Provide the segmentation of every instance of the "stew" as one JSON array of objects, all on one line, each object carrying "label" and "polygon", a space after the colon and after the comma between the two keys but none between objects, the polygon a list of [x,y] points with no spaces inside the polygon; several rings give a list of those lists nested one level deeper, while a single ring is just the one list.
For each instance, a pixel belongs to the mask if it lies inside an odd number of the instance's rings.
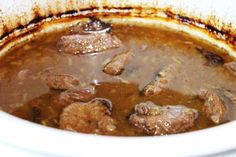
[{"label": "stew", "polygon": [[42,125],[76,132],[120,136],[137,136],[173,134],[207,128],[234,120],[236,116],[236,61],[225,52],[211,44],[183,33],[166,28],[132,25],[110,24],[93,17],[66,30],[60,30],[35,37],[35,39],[17,48],[13,49],[6,55],[1,58],[0,65],[0,108],[13,115]]}]

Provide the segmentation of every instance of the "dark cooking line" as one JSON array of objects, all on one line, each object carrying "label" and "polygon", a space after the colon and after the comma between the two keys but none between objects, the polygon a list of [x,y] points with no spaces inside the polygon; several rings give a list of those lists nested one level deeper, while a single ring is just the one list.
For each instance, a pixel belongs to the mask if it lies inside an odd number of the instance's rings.
[{"label": "dark cooking line", "polygon": [[[36,17],[29,22],[29,23],[24,26],[20,24],[19,25],[18,27],[10,31],[8,29],[6,25],[3,25],[4,31],[5,32],[1,37],[0,35],[0,40],[3,40],[4,38],[9,36],[18,30],[26,29],[30,26],[33,25],[37,26],[37,24],[40,24],[45,19],[49,18],[54,19],[58,19],[64,16],[69,17],[67,16],[76,17],[83,17],[100,15],[102,16],[113,15],[128,15],[132,14],[132,16],[139,17],[147,17],[142,15],[141,15],[144,9],[140,7],[132,8],[134,7],[110,7],[104,6],[103,9],[105,9],[101,12],[94,12],[93,14],[94,9],[100,11],[98,7],[91,6],[90,8],[83,8],[79,10],[70,10],[63,13],[59,13],[54,15],[52,13],[47,16],[42,16],[38,13],[37,9],[33,9]],[[195,19],[180,15],[181,14],[175,14],[169,10],[165,10],[163,11],[167,16],[169,18],[178,21],[185,24],[192,25],[196,27],[208,30],[208,31],[214,35],[219,39],[227,41],[230,44],[235,45],[236,40],[236,36],[232,35],[229,31],[225,30],[220,30],[213,26],[208,24],[203,23],[203,22],[198,19]],[[153,9],[151,10],[156,10],[151,14],[155,15],[155,12],[157,12],[161,10],[151,8]],[[109,12],[105,12],[113,9],[117,10],[114,12],[116,13]],[[139,12],[134,15],[132,13],[134,10]],[[129,12],[124,12],[122,11],[126,10]],[[87,13],[83,15],[84,12],[89,12]],[[204,27],[199,27],[202,26]]]}]

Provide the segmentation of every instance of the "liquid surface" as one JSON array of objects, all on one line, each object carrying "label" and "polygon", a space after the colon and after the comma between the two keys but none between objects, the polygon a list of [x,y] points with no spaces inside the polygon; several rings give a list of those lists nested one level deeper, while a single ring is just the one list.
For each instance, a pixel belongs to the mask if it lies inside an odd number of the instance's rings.
[{"label": "liquid surface", "polygon": [[[129,136],[148,135],[143,130],[134,126],[129,122],[128,117],[133,113],[135,105],[149,100],[159,105],[183,105],[199,110],[199,115],[190,131],[202,129],[216,125],[202,113],[202,106],[205,102],[196,96],[201,88],[207,89],[222,88],[235,92],[236,86],[236,77],[229,72],[224,66],[208,66],[206,57],[201,54],[197,48],[202,48],[220,55],[226,63],[234,60],[226,55],[222,54],[220,50],[209,44],[203,43],[199,40],[187,36],[179,32],[174,32],[166,29],[132,26],[114,25],[112,31],[123,43],[121,47],[107,50],[101,53],[96,53],[81,55],[72,55],[58,51],[57,43],[61,36],[70,33],[66,31],[55,32],[42,36],[23,46],[14,50],[2,58],[0,64],[0,105],[1,109],[18,117],[48,126],[58,128],[60,115],[65,106],[53,103],[53,97],[59,95],[60,91],[50,89],[38,79],[38,75],[43,69],[54,68],[57,72],[71,74],[79,79],[80,86],[84,87],[90,84],[95,84],[96,93],[94,97],[106,98],[111,101],[113,107],[111,117],[116,120],[116,130],[112,132],[102,133],[108,135]],[[166,88],[162,90],[160,94],[149,97],[142,94],[142,89],[150,82],[154,79],[160,69],[173,63],[178,70],[173,74],[175,79],[171,80]],[[122,74],[114,77],[103,72],[103,68],[109,59],[118,54],[127,50],[127,48],[132,51],[132,55]],[[235,119],[234,110],[230,120]]]}]

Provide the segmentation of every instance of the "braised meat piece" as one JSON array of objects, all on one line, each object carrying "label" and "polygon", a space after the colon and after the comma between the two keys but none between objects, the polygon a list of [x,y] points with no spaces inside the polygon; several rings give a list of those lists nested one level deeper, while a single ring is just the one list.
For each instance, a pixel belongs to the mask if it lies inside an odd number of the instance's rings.
[{"label": "braised meat piece", "polygon": [[69,105],[69,104],[80,101],[81,102],[86,102],[90,100],[94,97],[95,93],[95,87],[93,86],[87,86],[89,87],[81,88],[71,89],[64,91],[57,96],[53,98],[53,102],[56,104],[59,104],[63,106]]},{"label": "braised meat piece", "polygon": [[129,51],[121,53],[113,57],[111,61],[106,64],[103,69],[104,72],[110,75],[119,75],[123,72],[124,68],[128,61],[129,56],[130,58],[131,53],[130,49]]},{"label": "braised meat piece", "polygon": [[232,61],[234,62],[225,63],[224,65],[232,74],[236,76],[236,61]]},{"label": "braised meat piece", "polygon": [[228,121],[229,119],[229,115],[228,113],[229,107],[233,105],[236,106],[236,97],[229,91],[221,89],[222,90],[218,89],[214,90],[201,90],[199,96],[201,99],[205,100],[204,106],[203,107],[203,111],[209,119],[210,119],[216,124],[222,123]]},{"label": "braised meat piece", "polygon": [[159,72],[156,77],[155,80],[146,85],[143,90],[144,95],[149,96],[155,95],[160,93],[163,89],[167,87],[168,83],[174,78],[173,72],[174,73],[176,69],[175,68],[173,65],[170,65],[168,66]]},{"label": "braised meat piece", "polygon": [[73,28],[72,28],[71,32],[76,34],[74,34],[62,36],[59,42],[58,43],[59,51],[72,54],[83,54],[97,52],[104,51],[109,49],[116,48],[120,47],[121,43],[121,42],[116,36],[111,34],[110,32],[111,28],[110,25],[98,19],[94,18],[92,18],[89,22],[85,24],[81,24]]},{"label": "braised meat piece", "polygon": [[224,64],[224,60],[221,56],[217,55],[212,52],[206,50],[202,48],[196,48],[208,61],[207,65],[210,66],[215,66]]},{"label": "braised meat piece", "polygon": [[83,34],[85,35],[78,34],[63,36],[62,36],[60,42],[59,40],[58,44],[60,51],[67,53],[74,54],[84,54],[88,53],[104,51],[109,49],[116,48],[120,47],[121,43],[121,41],[114,35],[112,35],[108,33],[102,33],[100,34]]},{"label": "braised meat piece", "polygon": [[49,71],[44,71],[40,73],[40,78],[42,82],[46,84],[49,88],[54,89],[63,90],[72,89],[76,87],[79,83],[79,80],[75,77],[71,75],[65,74],[58,74],[52,73]]},{"label": "braised meat piece", "polygon": [[158,135],[173,134],[182,132],[186,131],[193,126],[194,126],[194,121],[197,119],[198,115],[198,111],[194,109],[181,105],[171,106],[162,106],[156,105],[152,102],[151,101],[147,101],[136,105],[135,107],[135,111],[129,118],[130,123],[137,127],[142,129],[147,133],[151,135]]},{"label": "braised meat piece", "polygon": [[87,103],[83,103],[79,102],[74,103],[65,108],[60,116],[60,120],[59,125],[60,123],[60,128],[62,129],[81,132],[86,133],[97,133],[99,134],[103,132],[107,132],[114,131],[116,128],[115,122],[111,116],[111,112],[112,106],[111,102],[109,100],[102,98],[96,98]]}]

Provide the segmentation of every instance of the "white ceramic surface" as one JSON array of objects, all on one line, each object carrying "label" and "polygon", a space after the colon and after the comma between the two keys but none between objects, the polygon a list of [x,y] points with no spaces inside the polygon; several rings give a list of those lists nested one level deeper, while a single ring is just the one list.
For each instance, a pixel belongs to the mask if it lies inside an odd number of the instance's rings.
[{"label": "white ceramic surface", "polygon": [[1,127],[0,139],[1,143],[38,155],[57,156],[102,156],[106,157],[111,156],[118,156],[116,157],[125,156],[152,156],[156,154],[162,156],[193,156],[208,155],[220,152],[225,152],[236,148],[236,141],[234,138],[236,127],[236,121],[208,129],[175,135],[156,137],[113,137],[93,135],[88,135],[49,128],[28,122],[14,117],[6,113],[0,112],[0,125],[6,127]]}]

